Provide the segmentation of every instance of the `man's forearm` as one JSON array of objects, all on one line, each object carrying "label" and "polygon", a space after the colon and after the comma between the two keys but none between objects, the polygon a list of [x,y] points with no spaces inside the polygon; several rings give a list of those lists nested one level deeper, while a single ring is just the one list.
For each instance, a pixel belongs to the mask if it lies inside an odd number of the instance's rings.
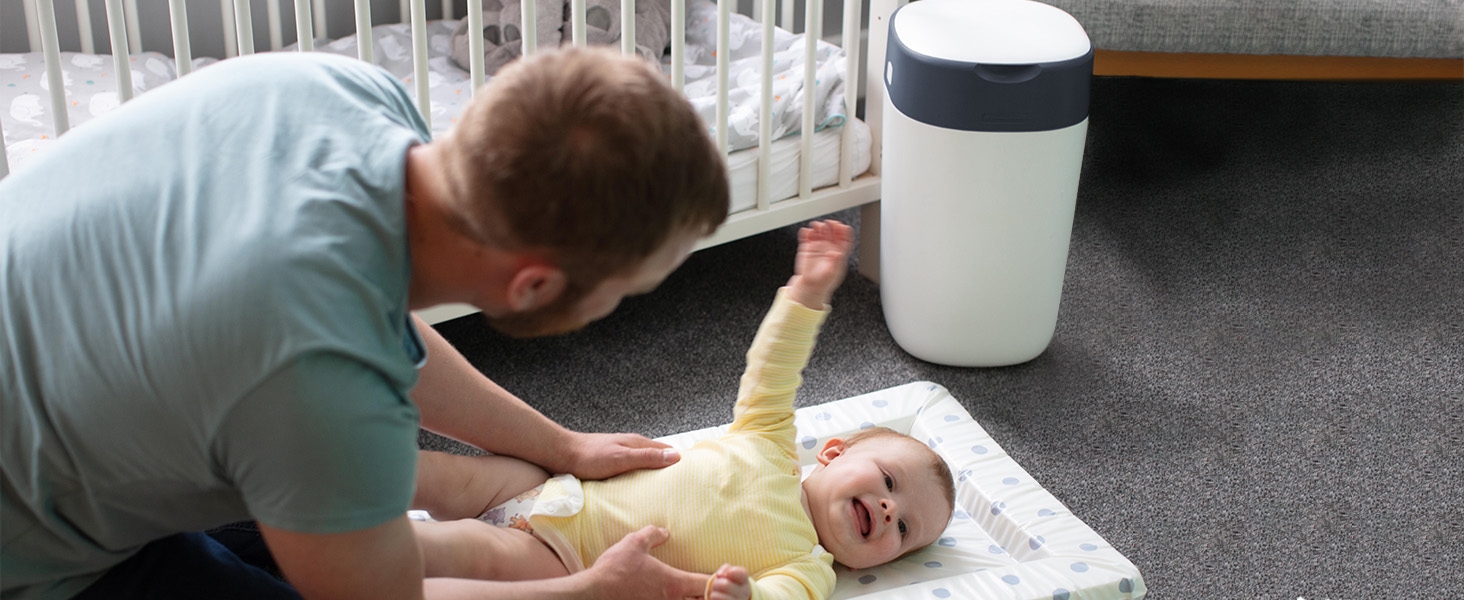
[{"label": "man's forearm", "polygon": [[562,458],[562,449],[569,432],[479,372],[432,327],[414,316],[417,328],[427,348],[428,360],[420,372],[418,383],[411,394],[419,409],[424,428],[497,454],[514,456],[540,465],[551,471],[562,470],[566,465],[550,464]]},{"label": "man's forearm", "polygon": [[439,578],[429,578],[424,581],[424,600],[576,600],[592,597],[579,579],[572,577],[562,577],[554,579],[510,582]]}]

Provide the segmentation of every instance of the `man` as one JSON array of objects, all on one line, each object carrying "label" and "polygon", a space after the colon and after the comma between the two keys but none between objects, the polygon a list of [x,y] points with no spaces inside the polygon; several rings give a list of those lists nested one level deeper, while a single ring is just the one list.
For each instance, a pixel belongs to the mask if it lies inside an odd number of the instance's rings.
[{"label": "man", "polygon": [[[674,463],[678,457],[660,444],[636,435],[585,434],[567,431],[488,379],[408,311],[448,302],[473,303],[499,330],[521,336],[567,332],[610,313],[624,296],[651,290],[725,219],[728,202],[725,169],[694,112],[652,66],[600,51],[571,50],[540,54],[500,73],[465,113],[450,137],[432,141],[403,86],[373,66],[339,57],[293,54],[227,60],[141,97],[66,136],[25,170],[0,181],[0,501],[0,589],[7,598],[292,598],[421,598],[424,593],[422,561],[404,512],[411,498],[418,426],[555,471],[591,478]],[[668,533],[648,527],[628,537],[593,568],[573,577],[527,585],[490,582],[445,586],[481,598],[677,598],[701,593],[708,576],[671,570],[647,554]],[[196,531],[245,519],[255,520],[292,590]]]}]

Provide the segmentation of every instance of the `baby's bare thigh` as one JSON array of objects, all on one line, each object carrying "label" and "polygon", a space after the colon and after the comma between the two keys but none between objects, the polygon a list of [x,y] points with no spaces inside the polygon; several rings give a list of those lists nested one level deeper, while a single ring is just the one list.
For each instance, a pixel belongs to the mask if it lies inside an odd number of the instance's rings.
[{"label": "baby's bare thigh", "polygon": [[536,465],[511,457],[491,455],[471,457],[423,450],[419,455],[416,493],[412,507],[426,510],[436,519],[443,521],[480,516],[485,511],[543,483],[549,476]]},{"label": "baby's bare thigh", "polygon": [[495,526],[473,519],[462,519],[457,521],[413,523],[424,556],[427,577],[451,577],[503,581],[544,579],[569,575],[568,571],[555,553],[539,539],[522,530]]}]

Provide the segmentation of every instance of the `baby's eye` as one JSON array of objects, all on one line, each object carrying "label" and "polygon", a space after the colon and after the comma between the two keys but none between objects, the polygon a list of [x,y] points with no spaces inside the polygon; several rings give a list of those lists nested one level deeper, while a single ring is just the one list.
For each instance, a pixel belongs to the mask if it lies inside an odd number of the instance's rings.
[{"label": "baby's eye", "polygon": [[888,490],[892,490],[893,485],[892,478],[888,475],[884,475],[884,481]]},{"label": "baby's eye", "polygon": [[898,523],[899,532],[902,537],[906,536],[907,532],[907,527],[903,520],[900,520]]}]

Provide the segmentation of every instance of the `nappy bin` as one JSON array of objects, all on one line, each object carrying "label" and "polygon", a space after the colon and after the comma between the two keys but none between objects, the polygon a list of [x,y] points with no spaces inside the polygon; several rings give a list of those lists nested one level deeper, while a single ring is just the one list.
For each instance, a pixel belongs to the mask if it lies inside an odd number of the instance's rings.
[{"label": "nappy bin", "polygon": [[1055,332],[1086,135],[1093,51],[1082,25],[1061,9],[1028,0],[922,0],[902,6],[891,18],[884,78],[880,275],[881,298],[887,325],[896,342],[917,359],[953,366],[1003,366],[1029,361],[1045,351]]}]

